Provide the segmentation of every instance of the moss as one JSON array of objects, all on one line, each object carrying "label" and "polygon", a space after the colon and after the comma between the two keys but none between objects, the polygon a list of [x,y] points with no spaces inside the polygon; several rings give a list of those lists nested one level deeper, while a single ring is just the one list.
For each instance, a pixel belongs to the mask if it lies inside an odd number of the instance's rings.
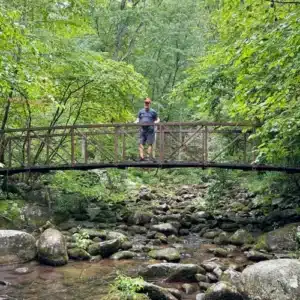
[{"label": "moss", "polygon": [[22,225],[24,223],[24,219],[22,218],[21,211],[25,204],[24,200],[17,199],[15,200],[1,200],[0,203],[0,228],[7,228],[5,229],[11,228],[15,228]]},{"label": "moss", "polygon": [[265,250],[269,251],[269,248],[267,244],[267,239],[266,234],[262,234],[264,235],[259,236],[256,243],[254,247],[255,250]]}]

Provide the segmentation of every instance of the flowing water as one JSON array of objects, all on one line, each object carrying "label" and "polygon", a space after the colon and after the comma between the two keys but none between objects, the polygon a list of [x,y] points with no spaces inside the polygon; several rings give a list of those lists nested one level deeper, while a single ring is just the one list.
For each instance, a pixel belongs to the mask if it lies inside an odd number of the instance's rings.
[{"label": "flowing water", "polygon": [[[37,262],[32,262],[20,265],[16,265],[0,266],[0,300],[24,299],[29,300],[45,299],[50,300],[69,300],[73,299],[96,300],[103,299],[108,292],[109,287],[116,276],[117,272],[131,276],[137,276],[139,270],[143,268],[150,263],[156,263],[159,261],[139,260],[126,260],[116,261],[108,259],[104,259],[98,262],[70,261],[67,265],[59,267],[54,267],[42,265]],[[216,246],[207,243],[203,243],[198,237],[186,237],[184,245],[177,245],[182,247],[182,263],[200,263],[207,259],[215,259],[213,255],[206,250]],[[239,250],[235,250],[231,258],[216,259],[224,265],[245,263],[245,259]],[[181,289],[182,283],[161,283],[160,280],[159,285]],[[194,300],[199,291],[191,295],[186,295],[182,293],[182,300]],[[18,268],[23,268],[17,272]],[[24,274],[20,274],[23,270]]]}]

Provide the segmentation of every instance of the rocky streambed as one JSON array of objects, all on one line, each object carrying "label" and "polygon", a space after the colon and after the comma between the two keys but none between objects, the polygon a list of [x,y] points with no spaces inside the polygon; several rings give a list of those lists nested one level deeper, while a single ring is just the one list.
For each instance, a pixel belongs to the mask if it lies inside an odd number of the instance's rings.
[{"label": "rocky streambed", "polygon": [[[71,220],[55,225],[49,222],[38,231],[27,233],[15,231],[0,231],[0,254],[2,266],[0,268],[0,299],[104,299],[108,292],[109,287],[119,272],[132,277],[142,276],[145,281],[140,293],[154,300],[174,300],[179,299],[216,300],[220,299],[291,300],[300,299],[300,266],[297,249],[298,214],[291,209],[281,210],[280,219],[277,214],[264,216],[254,209],[232,212],[232,209],[210,212],[196,206],[192,201],[205,193],[205,186],[181,187],[171,196],[164,197],[147,188],[141,190],[135,202],[126,204],[127,212],[116,211],[117,219],[115,223],[105,224],[96,220],[77,221]],[[252,196],[243,193],[241,201],[245,205],[250,202]],[[279,221],[283,227],[273,229]]]}]

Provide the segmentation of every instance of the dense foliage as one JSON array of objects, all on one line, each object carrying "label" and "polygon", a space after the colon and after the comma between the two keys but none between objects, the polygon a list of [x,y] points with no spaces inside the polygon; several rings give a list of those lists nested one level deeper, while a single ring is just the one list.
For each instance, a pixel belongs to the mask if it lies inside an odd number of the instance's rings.
[{"label": "dense foliage", "polygon": [[261,125],[256,134],[260,139],[258,162],[299,161],[300,156],[299,147],[300,140],[299,133],[300,118],[298,106],[300,98],[299,84],[300,80],[300,5],[294,4],[284,4],[280,2],[248,0],[243,1],[237,0],[226,0],[222,1],[206,1],[205,8],[210,11],[210,25],[207,34],[207,47],[204,55],[199,58],[193,67],[189,69],[187,80],[177,88],[173,96],[181,101],[183,97],[188,101],[196,119],[207,115],[218,120],[247,121]]}]

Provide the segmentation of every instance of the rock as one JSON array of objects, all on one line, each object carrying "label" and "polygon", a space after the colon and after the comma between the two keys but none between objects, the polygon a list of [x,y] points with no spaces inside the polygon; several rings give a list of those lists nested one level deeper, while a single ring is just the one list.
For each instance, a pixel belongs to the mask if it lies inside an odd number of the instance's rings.
[{"label": "rock", "polygon": [[163,243],[167,243],[168,239],[166,235],[160,232],[157,232],[154,237],[154,238],[159,240]]},{"label": "rock", "polygon": [[206,271],[211,272],[216,268],[220,266],[217,263],[209,261],[204,261],[201,265]]},{"label": "rock", "polygon": [[184,236],[190,235],[188,234],[191,232],[187,229],[180,229],[179,231],[179,235]]},{"label": "rock", "polygon": [[133,244],[131,243],[133,242],[128,241],[124,241],[121,245],[121,247],[119,247],[123,250],[126,250],[131,249]]},{"label": "rock", "polygon": [[245,252],[247,258],[250,260],[257,262],[261,261],[266,260],[272,259],[273,257],[272,255],[268,254],[253,250],[252,250],[248,252]]},{"label": "rock", "polygon": [[272,251],[278,251],[285,250],[292,251],[296,250],[298,245],[297,242],[296,238],[297,228],[300,224],[300,223],[293,223],[280,228],[273,231],[269,232],[262,237],[263,238],[265,239],[264,243],[266,244],[267,249],[271,250]]},{"label": "rock", "polygon": [[34,270],[27,267],[18,267],[20,268],[16,268],[14,271],[14,273],[24,275],[22,274],[27,274],[32,272]]},{"label": "rock", "polygon": [[214,283],[218,281],[218,278],[215,274],[211,273],[207,273],[207,275],[206,275],[208,280],[210,283]]},{"label": "rock", "polygon": [[216,278],[220,279],[223,273],[222,269],[218,266],[219,267],[214,268],[213,273],[218,277]]},{"label": "rock", "polygon": [[178,262],[180,259],[180,254],[176,249],[172,248],[162,248],[164,249],[157,250],[153,250],[148,253],[149,256],[155,259],[166,260],[170,262]]},{"label": "rock", "polygon": [[107,231],[103,230],[94,229],[90,229],[84,228],[86,229],[81,229],[79,232],[81,235],[84,234],[88,235],[90,239],[96,238],[97,236],[97,238],[106,239],[107,237]]},{"label": "rock", "polygon": [[210,287],[210,288],[206,291],[204,300],[224,300],[228,299],[233,300],[245,300],[244,296],[238,292],[237,288],[226,282],[218,282]]},{"label": "rock", "polygon": [[214,256],[223,257],[227,257],[228,255],[228,251],[226,249],[220,248],[216,248],[212,250],[214,251],[212,252],[216,255]]},{"label": "rock", "polygon": [[200,288],[200,289],[205,291],[209,288],[210,288],[212,284],[211,283],[203,282],[198,282],[198,284]]},{"label": "rock", "polygon": [[153,199],[153,195],[152,195],[150,190],[148,188],[144,187],[143,186],[140,190],[138,198],[140,199],[138,200],[149,200]]},{"label": "rock", "polygon": [[205,300],[205,294],[204,293],[200,293],[196,295],[196,300]]},{"label": "rock", "polygon": [[95,255],[97,256],[92,256],[90,260],[90,262],[99,262],[101,259],[102,261],[102,259],[101,255]]},{"label": "rock", "polygon": [[14,230],[0,230],[0,264],[21,263],[29,261],[34,259],[36,255],[36,247],[35,242],[36,244],[35,238],[31,235],[25,232]]},{"label": "rock", "polygon": [[56,266],[67,264],[68,260],[67,247],[64,237],[61,232],[55,229],[49,228],[42,233],[39,239],[37,244],[38,252],[38,257],[40,261],[46,264]]},{"label": "rock", "polygon": [[238,229],[238,227],[239,227],[237,223],[229,222],[231,223],[227,222],[229,223],[221,223],[220,228],[224,230],[225,231],[232,232]]},{"label": "rock", "polygon": [[254,242],[254,238],[253,238],[252,234],[247,231],[243,229],[238,229],[230,238],[230,243],[234,244],[235,245],[251,244]]},{"label": "rock", "polygon": [[115,231],[109,231],[107,234],[106,239],[109,240],[115,240],[115,239],[119,240],[120,243],[122,243],[127,240],[128,240],[127,236],[125,234]]},{"label": "rock", "polygon": [[91,255],[88,252],[81,248],[75,248],[71,249],[68,249],[68,256],[73,259],[80,260],[87,260],[91,259]]},{"label": "rock", "polygon": [[205,232],[203,235],[203,237],[208,239],[212,239],[216,238],[219,234],[219,232],[217,231],[207,231],[209,232]]},{"label": "rock", "polygon": [[229,233],[225,232],[221,232],[218,236],[214,238],[214,242],[215,244],[224,245],[228,244],[230,240],[230,236],[231,236]]},{"label": "rock", "polygon": [[229,282],[232,285],[236,287],[237,287],[238,290],[242,290],[242,273],[236,271],[230,268],[223,273],[221,277],[221,281],[225,282]]},{"label": "rock", "polygon": [[181,293],[178,289],[174,288],[167,288],[168,291],[179,300],[181,300],[182,296],[181,298]]},{"label": "rock", "polygon": [[110,258],[115,260],[130,259],[134,258],[136,254],[134,252],[130,251],[119,251],[121,252],[114,253]]},{"label": "rock", "polygon": [[197,291],[197,288],[192,284],[186,283],[182,285],[182,289],[185,293],[186,294],[190,295],[191,294],[192,294]]},{"label": "rock", "polygon": [[198,282],[202,281],[203,282],[207,282],[207,278],[206,275],[200,274],[196,274],[195,277]]},{"label": "rock", "polygon": [[132,225],[129,229],[129,231],[134,233],[137,234],[145,234],[147,233],[147,229],[145,227],[136,225]]},{"label": "rock", "polygon": [[136,211],[128,218],[128,223],[131,225],[145,225],[149,223],[150,223],[151,220],[153,216],[154,215],[150,212]]},{"label": "rock", "polygon": [[177,230],[172,224],[168,223],[163,223],[155,225],[154,225],[151,227],[152,229],[153,230],[163,233],[167,235],[176,234],[179,232]]},{"label": "rock", "polygon": [[139,293],[143,293],[148,295],[151,300],[178,300],[173,294],[168,291],[168,289],[149,283],[145,282],[142,287],[140,291],[139,289]]},{"label": "rock", "polygon": [[140,275],[145,277],[148,278],[166,278],[168,282],[169,281],[186,281],[184,282],[192,281],[196,281],[195,275],[198,273],[201,273],[201,269],[198,265],[194,264],[167,263],[158,263],[160,264],[156,264],[148,265],[145,269],[140,272]]},{"label": "rock", "polygon": [[248,294],[251,299],[256,299],[271,300],[293,300],[300,299],[300,264],[299,260],[291,259],[279,259],[275,260],[263,261],[247,267],[242,273],[242,280],[245,293]]},{"label": "rock", "polygon": [[88,252],[92,255],[100,255],[104,258],[108,257],[113,254],[117,252],[121,245],[121,244],[120,240],[116,239],[112,240],[110,240],[98,243],[93,244],[88,247]]}]

